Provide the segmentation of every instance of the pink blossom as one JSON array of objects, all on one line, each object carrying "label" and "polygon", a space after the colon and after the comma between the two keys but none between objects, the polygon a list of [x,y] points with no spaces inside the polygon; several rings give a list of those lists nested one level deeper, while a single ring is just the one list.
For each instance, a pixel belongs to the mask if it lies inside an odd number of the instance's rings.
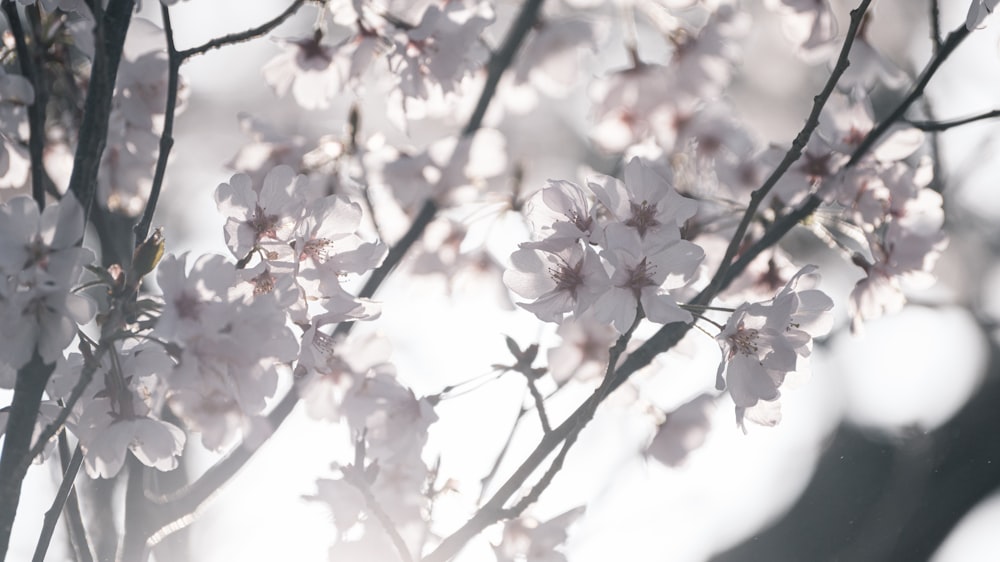
[{"label": "pink blossom", "polygon": [[[716,338],[723,351],[723,360],[717,372],[717,386],[720,390],[727,386],[736,407],[736,423],[745,430],[743,420],[748,410],[757,406],[760,401],[776,401],[780,395],[779,389],[787,373],[800,369],[799,358],[810,356],[812,337],[827,333],[832,323],[828,312],[832,307],[832,301],[820,291],[813,289],[799,290],[797,286],[800,279],[813,273],[816,267],[808,266],[800,270],[771,301],[753,304],[745,303],[736,309],[722,331]],[[776,423],[777,419],[756,417],[755,421],[768,419]]]},{"label": "pink blossom", "polygon": [[645,454],[668,466],[674,467],[682,465],[692,451],[700,447],[705,441],[710,429],[711,415],[716,406],[715,398],[708,394],[701,394],[666,415],[664,422],[660,424],[652,441],[646,450]]},{"label": "pink blossom", "polygon": [[633,323],[640,305],[647,318],[656,323],[690,322],[692,318],[688,312],[680,308],[664,287],[676,288],[691,278],[704,256],[702,249],[691,242],[677,239],[664,241],[653,237],[641,240],[638,230],[616,223],[607,226],[605,248],[600,255],[612,266],[611,287],[599,297],[594,306],[595,316],[600,320],[613,322],[619,333],[625,333]]},{"label": "pink blossom", "polygon": [[632,228],[644,239],[648,236],[665,240],[678,240],[680,236],[679,229],[687,219],[694,215],[697,209],[697,203],[680,195],[667,180],[641,159],[633,158],[625,165],[624,182],[609,176],[596,176],[589,181],[588,185],[598,199],[616,220]]},{"label": "pink blossom", "polygon": [[585,513],[585,507],[577,507],[556,516],[544,522],[525,516],[505,523],[503,538],[500,544],[494,547],[498,562],[514,562],[518,560],[527,560],[533,562],[566,562],[567,558],[558,548],[568,538],[568,528]]},{"label": "pink blossom", "polygon": [[580,240],[587,242],[598,242],[600,230],[598,222],[597,209],[582,188],[575,183],[563,180],[548,180],[545,186],[528,201],[528,213],[533,219],[537,231],[550,241],[564,240],[568,243]]},{"label": "pink blossom", "polygon": [[591,306],[609,287],[610,281],[598,255],[588,246],[583,248],[577,243],[568,246],[543,242],[519,249],[511,255],[512,268],[504,272],[504,282],[513,292],[532,301],[517,304],[534,313],[540,320],[559,323],[567,313],[579,315]]},{"label": "pink blossom", "polygon": [[309,110],[329,108],[330,100],[341,90],[344,80],[344,71],[338,66],[343,59],[337,56],[338,47],[323,43],[321,33],[311,37],[282,40],[283,52],[266,63],[262,69],[265,81],[273,87],[279,96],[284,96],[291,90],[295,101],[303,108]]},{"label": "pink blossom", "polygon": [[220,212],[227,217],[225,228],[226,243],[237,259],[243,259],[252,251],[289,243],[300,219],[304,204],[299,193],[305,182],[305,176],[296,176],[291,167],[282,165],[272,168],[260,184],[254,185],[250,177],[244,174],[235,174],[228,183],[220,184],[216,190],[215,197]]},{"label": "pink blossom", "polygon": [[441,6],[434,4],[427,6],[416,26],[398,34],[395,39],[396,45],[392,63],[400,82],[398,87],[405,97],[427,99],[435,88],[446,94],[454,91],[461,79],[478,65],[477,59],[483,54],[478,42],[484,29],[495,20],[495,15],[490,4],[482,1],[466,2],[448,2]]},{"label": "pink blossom", "polygon": [[786,36],[797,48],[797,53],[807,62],[815,62],[823,59],[830,55],[835,47],[834,41],[837,33],[837,23],[828,0],[767,0],[766,5],[782,15],[782,27]]},{"label": "pink blossom", "polygon": [[99,398],[90,402],[83,412],[74,430],[86,452],[85,463],[87,471],[92,477],[111,478],[118,474],[124,463],[126,451],[130,451],[145,465],[164,471],[176,468],[185,442],[185,435],[181,429],[169,423],[145,415],[115,416],[109,411],[109,398]]},{"label": "pink blossom", "polygon": [[600,322],[590,312],[583,315],[565,319],[556,332],[563,338],[559,345],[548,350],[548,371],[557,383],[563,383],[570,379],[585,380],[602,377],[609,361],[609,350],[618,338],[618,332],[605,322]]}]

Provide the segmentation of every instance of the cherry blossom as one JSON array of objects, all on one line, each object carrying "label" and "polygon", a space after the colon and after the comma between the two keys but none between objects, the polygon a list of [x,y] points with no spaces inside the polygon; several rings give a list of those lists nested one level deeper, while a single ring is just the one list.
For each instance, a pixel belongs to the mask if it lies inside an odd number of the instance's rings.
[{"label": "cherry blossom", "polygon": [[711,414],[715,410],[716,402],[714,397],[708,394],[701,394],[666,415],[666,419],[659,425],[656,434],[644,453],[650,457],[668,466],[674,467],[682,465],[687,459],[690,453],[700,447],[705,441],[710,430]]},{"label": "cherry blossom", "polygon": [[308,300],[320,300],[324,310],[330,311],[341,308],[340,301],[356,302],[341,285],[342,278],[350,273],[364,273],[378,266],[388,250],[381,242],[365,242],[356,232],[362,217],[361,206],[340,196],[332,195],[310,203],[305,210],[291,246],[294,251],[297,282]]},{"label": "cherry blossom", "polygon": [[[815,266],[798,267],[815,234],[858,278],[847,304],[852,329],[906,305],[905,288],[934,280],[930,272],[946,247],[944,197],[931,186],[940,151],[920,129],[958,128],[959,121],[919,124],[912,96],[877,98],[880,115],[898,122],[877,129],[870,91],[899,86],[907,79],[882,50],[861,6],[851,14],[851,67],[815,99],[823,109],[802,153],[763,202],[750,198],[787,152],[758,139],[786,136],[797,103],[761,103],[755,96],[816,86],[835,60],[838,14],[827,0],[763,0],[770,13],[734,0],[637,0],[501,3],[484,0],[300,0],[273,18],[192,44],[180,8],[170,26],[125,17],[129,2],[92,15],[84,0],[17,0],[0,49],[0,388],[13,402],[0,404],[0,434],[16,416],[23,435],[6,435],[0,470],[26,465],[42,429],[62,415],[60,432],[42,444],[78,445],[90,478],[118,479],[129,461],[127,499],[113,498],[108,539],[121,538],[120,559],[147,550],[189,520],[297,408],[332,439],[321,442],[333,465],[306,498],[332,514],[333,560],[445,559],[493,553],[498,561],[565,562],[570,526],[585,513],[551,493],[550,483],[574,490],[571,465],[602,432],[578,433],[627,414],[651,435],[622,441],[624,454],[678,467],[707,439],[721,395],[702,388],[712,380],[688,368],[697,388],[650,404],[648,364],[666,354],[692,355],[708,329],[722,352],[715,383],[733,399],[737,427],[778,424],[788,379],[808,371],[813,341],[830,331],[832,300],[819,289]],[[202,100],[171,72],[275,31],[286,33],[258,77],[280,97],[269,118],[252,106],[237,118],[248,139],[228,164],[234,174],[222,184],[178,172],[191,153],[168,150],[191,134],[177,111]],[[214,239],[182,235],[171,241],[189,248],[224,240],[228,255],[179,254],[158,235],[134,242],[129,227],[143,213],[135,234],[147,233],[151,189],[169,199],[176,179],[211,190],[224,225]],[[455,303],[479,327],[520,330],[506,338],[519,366],[494,365],[476,349],[458,374],[448,369],[465,344],[427,317],[409,318],[405,299],[423,299],[430,292],[495,298],[495,316]],[[780,84],[760,84],[761,61],[745,60],[770,22],[751,26],[750,17],[777,17],[791,46],[817,76],[781,76]],[[445,441],[464,406],[480,398],[514,415],[480,424],[488,464],[468,469]],[[215,455],[184,488],[151,486],[150,474],[176,469],[191,438]],[[454,359],[406,338],[412,335],[367,322],[402,318],[453,341]],[[966,33],[931,39],[929,78]],[[981,27],[998,0],[972,0],[966,26]],[[530,383],[506,393],[510,370],[523,370]],[[19,498],[0,485],[0,520]],[[96,198],[85,213],[67,187]],[[0,559],[13,527],[0,524]],[[47,379],[27,380],[40,357]],[[140,284],[141,276],[156,270],[156,288]],[[433,358],[433,369],[402,361]],[[608,412],[613,403],[630,402],[628,411]],[[531,363],[544,348],[546,365]],[[85,493],[82,513],[94,513]]]},{"label": "cherry blossom", "polygon": [[517,303],[522,307],[532,312],[543,321],[560,322],[567,312],[578,316],[590,307],[610,287],[610,280],[596,252],[589,247],[582,248],[578,243],[567,246],[562,244],[540,243],[521,248],[511,255],[512,268],[504,272],[504,282],[515,293],[533,301]]},{"label": "cherry blossom", "polygon": [[284,51],[263,66],[262,71],[265,81],[273,87],[279,96],[285,96],[290,90],[295,100],[302,108],[310,110],[327,108],[333,96],[341,91],[344,79],[344,70],[338,66],[343,59],[337,56],[337,47],[322,43],[323,35],[317,31],[312,37],[280,40]]},{"label": "cherry blossom", "polygon": [[158,279],[166,303],[153,333],[179,346],[175,359],[179,362],[167,378],[169,403],[192,428],[202,432],[205,446],[217,450],[243,429],[244,417],[259,414],[265,406],[265,400],[276,392],[279,366],[294,359],[298,351],[297,343],[285,323],[285,312],[279,308],[272,293],[260,294],[248,302],[242,292],[232,290],[236,282],[235,268],[220,256],[207,256],[196,260],[190,273],[185,272],[185,259],[169,256],[160,263]]},{"label": "cherry blossom", "polygon": [[829,56],[835,46],[833,42],[837,33],[837,24],[828,0],[768,0],[765,4],[782,15],[783,30],[786,36],[797,48],[797,52],[805,61],[816,62]]},{"label": "cherry blossom", "polygon": [[690,322],[692,318],[688,312],[680,308],[663,286],[670,285],[673,289],[691,278],[704,256],[703,250],[693,243],[682,240],[662,240],[651,236],[646,239],[641,239],[638,230],[617,223],[607,226],[605,248],[600,255],[612,266],[611,287],[599,297],[594,306],[595,316],[600,320],[612,322],[619,333],[625,333],[633,323],[640,306],[646,317],[654,322],[665,324],[675,322]]},{"label": "cherry blossom", "polygon": [[598,378],[604,375],[609,359],[609,350],[618,338],[618,332],[606,323],[598,321],[591,312],[565,319],[560,325],[556,333],[563,339],[558,346],[550,348],[547,355],[549,373],[557,383],[562,383],[572,378],[580,381]]},{"label": "cherry blossom", "polygon": [[0,354],[0,360],[16,370],[28,362],[36,348],[45,361],[51,363],[61,356],[61,352],[74,338],[79,325],[88,322],[97,311],[90,298],[70,292],[81,276],[84,265],[93,261],[94,257],[90,251],[76,245],[83,235],[84,218],[83,210],[72,195],[66,195],[62,202],[49,205],[41,214],[34,201],[26,197],[16,197],[0,206],[0,273],[5,277],[0,284]]},{"label": "cherry blossom", "polygon": [[597,31],[595,22],[581,18],[561,17],[543,19],[536,27],[536,32],[530,36],[513,69],[515,83],[529,82],[540,90],[550,95],[557,96],[565,96],[578,79],[581,71],[579,61],[581,48],[597,49]]},{"label": "cherry blossom", "polygon": [[341,409],[351,388],[361,383],[367,377],[380,373],[390,376],[395,374],[394,368],[388,361],[390,352],[388,342],[374,335],[354,337],[347,341],[325,334],[313,326],[304,333],[300,356],[296,368],[296,376],[300,378],[299,392],[303,398],[308,416],[333,422],[341,420],[343,413]]},{"label": "cherry blossom", "polygon": [[[799,279],[814,273],[816,266],[807,266],[800,270],[771,301],[740,305],[733,313],[724,328],[716,338],[724,353],[717,374],[717,388],[727,388],[736,406],[736,422],[745,431],[744,420],[748,411],[762,401],[773,402],[780,397],[779,389],[788,373],[802,368],[799,359],[810,356],[812,338],[824,334],[831,328],[832,320],[827,313],[833,306],[832,300],[819,290],[813,289],[798,290]],[[749,419],[765,425],[774,425],[779,419],[758,416],[756,411]]]},{"label": "cherry blossom", "polygon": [[566,541],[568,535],[567,528],[584,514],[585,507],[577,507],[543,522],[530,517],[524,517],[508,522],[504,527],[504,534],[501,543],[494,547],[498,562],[514,562],[518,560],[529,560],[533,562],[566,562],[567,558],[557,548]]},{"label": "cherry blossom", "polygon": [[597,176],[588,181],[588,185],[599,200],[615,219],[632,228],[644,239],[648,236],[665,240],[678,240],[680,236],[679,229],[687,219],[694,215],[697,208],[697,203],[680,195],[667,180],[641,159],[633,158],[625,165],[624,182],[609,176]]},{"label": "cherry blossom", "polygon": [[74,430],[86,452],[85,461],[87,471],[92,477],[111,478],[119,472],[124,463],[126,450],[130,451],[144,464],[164,471],[176,468],[185,440],[184,432],[174,425],[145,415],[113,415],[109,409],[110,399],[99,398],[90,402],[82,414]]},{"label": "cherry blossom", "polygon": [[600,239],[597,213],[597,209],[589,199],[587,193],[575,183],[564,180],[549,180],[546,184],[528,203],[529,207],[528,214],[535,222],[535,230],[544,235],[547,241],[564,240],[568,243],[577,241],[596,242]]},{"label": "cherry blossom", "polygon": [[225,227],[226,242],[236,259],[242,259],[255,250],[262,249],[267,256],[267,248],[289,243],[298,224],[304,203],[297,195],[305,182],[304,176],[297,176],[289,166],[276,166],[269,171],[262,183],[254,185],[250,177],[244,174],[233,175],[229,183],[220,184],[215,195],[220,212],[228,217]]},{"label": "cherry blossom", "polygon": [[477,65],[477,56],[482,54],[477,43],[483,29],[493,22],[495,15],[489,2],[470,0],[465,2],[445,2],[442,7],[435,3],[427,6],[418,24],[402,32],[394,39],[397,46],[392,56],[394,69],[398,72],[399,88],[405,97],[428,99],[432,89],[438,88],[444,93],[453,92],[462,77]]}]

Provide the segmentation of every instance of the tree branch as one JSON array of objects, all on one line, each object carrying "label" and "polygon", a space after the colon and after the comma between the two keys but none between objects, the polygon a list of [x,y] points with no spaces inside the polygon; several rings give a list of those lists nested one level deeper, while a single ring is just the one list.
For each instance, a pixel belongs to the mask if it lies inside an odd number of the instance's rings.
[{"label": "tree branch", "polygon": [[106,143],[115,83],[125,38],[134,8],[135,0],[111,0],[106,9],[95,14],[95,52],[78,139],[72,174],[70,178],[69,187],[83,207],[85,216],[89,218],[98,182],[97,178],[102,156]]},{"label": "tree branch", "polygon": [[[45,514],[43,526],[33,557],[33,562],[43,562],[55,528],[65,505],[73,490],[75,480],[84,457],[82,447],[78,444],[69,462],[64,468],[64,474],[62,482],[50,508]],[[82,530],[82,521],[77,521],[77,522]],[[75,514],[79,517],[78,506]],[[85,541],[81,546],[86,547]],[[77,552],[83,553],[82,549]]]},{"label": "tree branch", "polygon": [[[486,81],[473,113],[461,133],[462,137],[470,136],[480,128],[487,109],[496,93],[496,89],[503,74],[512,63],[520,46],[537,19],[539,11],[544,0],[527,0],[522,7],[501,47],[491,57],[487,66],[488,70]],[[433,198],[429,198],[424,204],[402,238],[390,249],[386,258],[382,265],[374,270],[359,294],[359,298],[371,298],[389,274],[398,264],[437,214],[438,204]],[[353,328],[354,323],[343,323],[337,326],[335,334],[346,334]],[[432,192],[440,192],[442,178]]]},{"label": "tree branch", "polygon": [[211,40],[200,46],[181,51],[177,54],[182,61],[194,56],[206,53],[211,50],[255,39],[273,30],[290,17],[304,4],[306,0],[295,0],[292,4],[276,17],[261,25],[242,32],[230,34]]},{"label": "tree branch", "polygon": [[[805,124],[794,140],[791,146],[782,160],[765,181],[762,186],[752,193],[750,202],[733,236],[716,273],[706,290],[714,295],[721,291],[723,279],[730,264],[740,247],[750,223],[754,218],[761,203],[794,162],[798,160],[819,123],[819,117],[826,103],[833,92],[839,79],[849,66],[849,54],[855,38],[871,0],[862,0],[859,6],[851,12],[851,22],[835,66],[820,93],[814,97],[814,102]],[[706,302],[697,304],[709,304]]]},{"label": "tree branch", "polygon": [[967,117],[950,120],[939,121],[933,120],[919,121],[903,120],[908,124],[920,130],[927,132],[938,132],[945,131],[949,129],[978,121],[1000,117],[1000,109],[995,109],[990,111]]},{"label": "tree branch", "polygon": [[19,369],[16,377],[14,393],[6,428],[2,452],[0,456],[0,560],[6,559],[14,520],[19,502],[22,483],[25,476],[32,457],[28,456],[40,403],[49,377],[54,369],[54,364],[46,365],[36,350],[28,363]]},{"label": "tree branch", "polygon": [[179,84],[179,69],[183,60],[176,49],[168,5],[161,4],[161,13],[163,21],[168,57],[168,78],[163,126],[159,143],[159,152],[154,172],[150,193],[142,217],[134,228],[135,238],[134,243],[137,247],[146,240],[161,191],[164,179],[168,158],[174,142],[172,133],[175,116]]},{"label": "tree branch", "polygon": [[[3,0],[3,6],[15,43],[18,61],[23,76],[31,83],[34,93],[33,103],[28,107],[29,137],[29,151],[31,166],[32,196],[41,211],[45,205],[44,168],[42,160],[45,140],[45,111],[48,97],[48,93],[43,74],[43,69],[35,64],[40,61],[40,57],[32,54],[27,45],[25,34],[16,6],[12,0]],[[33,43],[37,49],[42,37],[35,37]]]}]

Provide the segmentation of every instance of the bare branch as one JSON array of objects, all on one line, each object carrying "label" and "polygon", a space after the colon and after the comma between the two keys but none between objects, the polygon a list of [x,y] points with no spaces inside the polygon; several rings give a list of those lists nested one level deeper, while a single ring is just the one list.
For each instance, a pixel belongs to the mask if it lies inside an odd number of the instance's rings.
[{"label": "bare branch", "polygon": [[[609,360],[604,379],[599,387],[558,427],[544,435],[540,443],[514,473],[472,518],[456,531],[444,539],[435,550],[424,558],[424,562],[443,562],[452,558],[463,548],[466,543],[489,526],[504,519],[518,516],[525,508],[536,501],[562,467],[565,458],[580,432],[590,422],[600,403],[616,388],[615,367],[636,328],[644,316],[640,308],[629,330],[620,336],[609,352]],[[509,508],[502,507],[561,442],[563,447],[541,478],[517,504]]]},{"label": "bare branch", "polygon": [[261,25],[242,32],[230,34],[209,41],[202,45],[179,52],[178,56],[182,61],[194,56],[206,53],[211,50],[256,39],[273,30],[298,11],[306,0],[295,0],[292,4],[276,17]]},{"label": "bare branch", "polygon": [[939,132],[978,121],[1000,117],[1000,109],[997,109],[972,116],[950,120],[937,121],[935,120],[923,121],[903,120],[908,124],[916,128],[926,132]]},{"label": "bare branch", "polygon": [[[64,468],[64,474],[62,482],[50,508],[45,514],[43,526],[33,557],[33,562],[44,562],[46,553],[48,548],[56,525],[67,501],[73,491],[74,483],[84,456],[82,447],[78,444],[71,458]],[[80,514],[77,506],[75,513],[78,520]],[[82,521],[78,521],[77,521],[82,529]],[[87,556],[90,550],[86,550]],[[86,548],[85,542],[82,546]]]},{"label": "bare branch", "polygon": [[[754,218],[761,203],[794,162],[798,160],[819,123],[819,118],[824,106],[833,92],[839,79],[849,66],[849,54],[855,38],[871,0],[862,0],[859,6],[851,12],[851,22],[835,66],[820,93],[814,97],[814,103],[806,122],[782,160],[765,181],[761,187],[752,193],[750,202],[733,236],[716,273],[706,290],[711,293],[716,293],[722,290],[722,282],[732,260],[739,249],[750,223]],[[709,304],[706,302],[697,304]]]},{"label": "bare branch", "polygon": [[45,140],[45,112],[48,96],[48,89],[44,81],[43,70],[36,64],[40,62],[39,43],[40,37],[34,37],[35,54],[30,51],[27,44],[24,30],[15,3],[11,0],[4,0],[2,6],[7,18],[11,33],[14,37],[18,61],[23,76],[31,83],[34,93],[33,103],[28,107],[29,137],[29,152],[31,163],[32,196],[41,211],[45,207],[44,170],[42,159]]},{"label": "bare branch", "polygon": [[[492,55],[487,66],[488,74],[484,86],[473,113],[461,133],[463,137],[468,137],[480,128],[487,109],[496,93],[496,89],[503,74],[512,63],[520,46],[537,19],[539,11],[544,0],[527,0],[522,7],[501,47]],[[433,198],[429,198],[424,204],[402,238],[390,249],[386,258],[382,265],[374,270],[358,295],[362,298],[372,297],[388,275],[398,264],[416,241],[420,239],[424,231],[437,214],[438,204]],[[341,323],[337,328],[335,333],[346,334],[352,329],[353,323]]]}]

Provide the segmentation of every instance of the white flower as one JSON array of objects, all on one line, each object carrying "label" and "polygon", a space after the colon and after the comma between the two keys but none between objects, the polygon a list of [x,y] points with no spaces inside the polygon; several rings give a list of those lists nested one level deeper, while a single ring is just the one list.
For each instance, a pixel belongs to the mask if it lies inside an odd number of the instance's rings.
[{"label": "white flower", "polygon": [[554,517],[544,522],[525,516],[505,523],[502,542],[493,548],[499,562],[513,562],[517,560],[525,560],[533,562],[566,562],[567,558],[557,548],[566,541],[568,535],[567,528],[586,512],[584,507],[577,507]]},{"label": "white flower", "polygon": [[373,335],[352,337],[345,341],[341,338],[335,338],[317,330],[316,324],[304,333],[300,356],[296,369],[296,377],[302,381],[297,387],[306,407],[307,414],[312,418],[335,422],[341,420],[343,404],[348,391],[370,374],[379,373],[394,375],[396,370],[388,361],[390,351],[387,340]]},{"label": "white flower", "polygon": [[599,322],[590,312],[579,316],[564,320],[556,332],[562,337],[562,342],[556,347],[549,349],[547,357],[549,373],[557,383],[562,383],[570,379],[584,380],[602,377],[609,360],[609,350],[618,338],[616,330],[604,322]]},{"label": "white flower", "polygon": [[356,234],[363,214],[360,205],[340,196],[331,195],[313,202],[306,209],[292,245],[295,253],[296,280],[307,299],[322,301],[325,310],[331,311],[357,308],[360,303],[341,286],[341,279],[350,273],[363,274],[380,265],[387,252],[386,246],[380,242],[366,242]]},{"label": "white flower", "polygon": [[715,398],[708,394],[701,394],[666,415],[666,419],[658,428],[655,436],[646,450],[645,454],[668,466],[675,467],[682,465],[692,451],[704,444],[711,426],[711,415],[716,406]]},{"label": "white flower", "polygon": [[548,180],[545,187],[533,196],[528,204],[529,213],[538,224],[536,229],[546,234],[546,240],[565,239],[567,242],[581,240],[585,242],[596,242],[599,238],[599,229],[596,210],[581,187],[572,182],[561,180]]},{"label": "white flower", "polygon": [[144,415],[118,416],[112,413],[110,398],[98,398],[88,404],[75,427],[74,431],[86,453],[85,460],[86,470],[91,477],[112,478],[119,472],[124,463],[126,451],[130,451],[145,465],[163,471],[175,469],[185,441],[185,435],[181,429],[169,423]]},{"label": "white flower", "polygon": [[605,250],[600,254],[612,265],[611,287],[600,296],[594,307],[595,316],[602,321],[612,321],[619,333],[625,333],[634,321],[639,303],[646,317],[656,323],[690,322],[692,318],[690,313],[680,308],[674,299],[663,289],[666,284],[678,287],[691,278],[704,256],[703,249],[688,241],[676,239],[664,241],[654,237],[641,239],[638,230],[616,223],[608,226],[605,232]]},{"label": "white flower", "polygon": [[219,184],[215,197],[220,212],[228,217],[225,227],[225,237],[227,245],[237,259],[242,259],[256,248],[289,243],[299,220],[304,204],[299,195],[307,179],[303,176],[297,176],[289,166],[279,165],[269,171],[261,184],[256,186],[246,174],[235,174],[228,183]]},{"label": "white flower", "polygon": [[[720,390],[727,385],[736,407],[736,419],[739,426],[745,428],[743,422],[748,410],[757,406],[759,401],[776,401],[780,395],[779,389],[787,373],[800,369],[799,358],[810,356],[812,337],[827,333],[832,322],[828,313],[833,303],[823,292],[813,289],[798,291],[797,286],[801,277],[814,273],[816,266],[806,266],[793,277],[772,301],[752,304],[745,303],[736,309],[722,331],[716,338],[723,352],[723,360],[717,374],[717,385]],[[777,418],[754,415],[750,419],[770,425],[778,422]]]},{"label": "white flower", "polygon": [[0,206],[0,275],[7,277],[0,280],[0,361],[16,369],[26,364],[33,354],[37,341],[39,354],[48,363],[56,361],[75,336],[77,327],[93,318],[97,308],[89,298],[70,292],[78,280],[84,265],[94,260],[93,252],[76,246],[83,233],[83,210],[70,193],[60,203],[50,204],[41,215],[34,201],[25,197],[17,197]]},{"label": "white flower", "polygon": [[247,298],[246,291],[236,287],[237,280],[234,266],[219,256],[204,256],[196,261],[189,275],[184,272],[184,260],[170,256],[161,261],[158,279],[164,294],[164,309],[153,333],[177,346],[174,357],[179,362],[167,380],[170,390],[168,398],[172,408],[192,427],[203,432],[203,441],[208,448],[217,448],[233,437],[246,421],[240,416],[252,416],[260,413],[277,388],[278,368],[298,355],[297,341],[286,326],[287,312],[278,304],[275,293],[263,293]]},{"label": "white flower", "polygon": [[832,52],[837,33],[837,23],[828,0],[768,0],[765,4],[771,9],[779,11],[782,15],[783,30],[787,38],[797,46],[799,55],[808,62],[820,61]]},{"label": "white flower", "polygon": [[337,56],[337,46],[331,46],[321,42],[322,36],[318,34],[312,37],[282,40],[284,52],[270,60],[262,69],[265,81],[274,88],[278,96],[284,96],[290,89],[296,102],[303,108],[308,110],[328,108],[332,98],[341,90],[343,83],[343,71],[338,66],[343,59]]},{"label": "white flower", "polygon": [[577,316],[587,309],[609,288],[610,280],[597,254],[588,246],[582,248],[578,242],[571,245],[538,243],[517,250],[510,256],[513,268],[504,272],[504,283],[517,294],[534,302],[517,303],[522,307],[532,312],[541,320],[551,322],[560,322],[566,314],[571,312]]},{"label": "white flower", "polygon": [[624,182],[609,176],[598,176],[589,180],[588,185],[598,199],[617,220],[636,230],[641,238],[649,236],[657,237],[663,240],[678,240],[680,236],[679,229],[687,219],[694,215],[697,210],[697,202],[680,195],[670,184],[667,179],[662,176],[652,167],[636,156],[625,165]]},{"label": "white flower", "polygon": [[464,76],[478,65],[477,60],[483,51],[479,43],[483,30],[494,21],[495,17],[491,4],[483,1],[470,2],[448,2],[440,6],[433,4],[427,6],[418,24],[412,28],[400,33],[396,41],[396,49],[392,56],[394,69],[400,81],[399,88],[405,97],[428,99],[433,90],[438,89],[445,94],[454,91]]}]

